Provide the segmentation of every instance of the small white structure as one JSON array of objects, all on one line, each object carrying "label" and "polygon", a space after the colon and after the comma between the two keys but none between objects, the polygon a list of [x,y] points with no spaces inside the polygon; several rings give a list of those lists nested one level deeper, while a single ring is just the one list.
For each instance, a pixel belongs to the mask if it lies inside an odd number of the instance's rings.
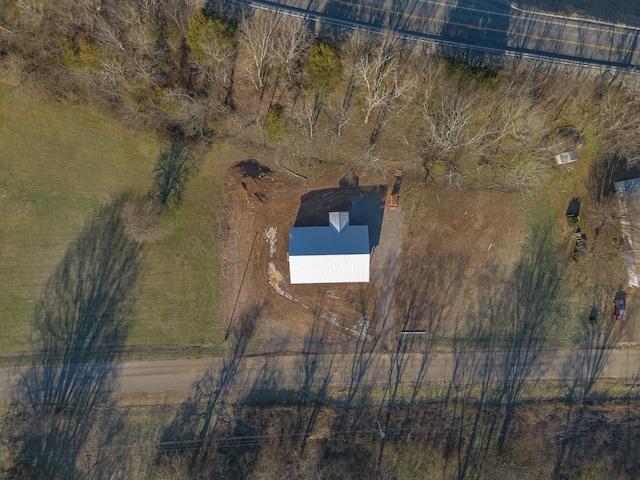
[{"label": "small white structure", "polygon": [[570,152],[566,152],[559,154],[555,155],[555,160],[557,165],[572,163],[578,160],[577,152],[573,151],[568,151]]},{"label": "small white structure", "polygon": [[636,265],[640,257],[640,178],[617,181],[614,185],[620,207],[622,232],[630,248],[624,252],[624,257],[628,275],[628,286],[635,288],[640,287],[640,279],[637,270]]},{"label": "small white structure", "polygon": [[329,222],[330,226],[334,228],[339,235],[345,228],[349,226],[349,212],[329,212]]},{"label": "small white structure", "polygon": [[290,284],[346,283],[355,282],[369,282],[370,268],[370,256],[368,226],[364,225],[349,225],[349,212],[329,212],[329,226],[294,227],[290,228],[289,247]]}]

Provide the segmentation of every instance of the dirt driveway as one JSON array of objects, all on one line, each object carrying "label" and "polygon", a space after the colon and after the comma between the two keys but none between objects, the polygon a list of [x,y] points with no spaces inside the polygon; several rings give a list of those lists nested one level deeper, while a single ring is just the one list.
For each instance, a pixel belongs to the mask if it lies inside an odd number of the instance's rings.
[{"label": "dirt driveway", "polygon": [[[620,330],[620,341],[624,343],[632,344],[636,346],[640,346],[640,292],[629,292],[626,297],[627,309],[627,314],[625,322],[617,326]],[[613,309],[613,305],[611,305],[611,312]]]},{"label": "dirt driveway", "polygon": [[400,271],[402,255],[402,245],[404,225],[404,214],[401,207],[395,210],[390,210],[387,205],[385,209],[379,244],[374,251],[371,262],[371,280],[378,291],[378,306],[376,314],[377,322],[376,334],[378,338],[378,343],[388,349],[395,343],[397,332],[397,321],[402,319],[396,319],[394,315],[394,296],[396,284]]}]

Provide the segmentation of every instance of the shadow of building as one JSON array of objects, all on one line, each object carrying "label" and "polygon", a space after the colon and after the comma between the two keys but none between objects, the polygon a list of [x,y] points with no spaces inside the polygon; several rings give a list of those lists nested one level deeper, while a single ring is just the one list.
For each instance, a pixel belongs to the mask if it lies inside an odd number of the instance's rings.
[{"label": "shadow of building", "polygon": [[358,177],[352,170],[340,180],[339,185],[335,188],[316,190],[304,194],[300,200],[300,205],[294,227],[329,226],[329,212],[349,212],[349,225],[368,225],[369,237],[369,248],[371,252],[379,243],[384,213],[384,202],[386,190],[386,185],[376,185],[360,186]]}]

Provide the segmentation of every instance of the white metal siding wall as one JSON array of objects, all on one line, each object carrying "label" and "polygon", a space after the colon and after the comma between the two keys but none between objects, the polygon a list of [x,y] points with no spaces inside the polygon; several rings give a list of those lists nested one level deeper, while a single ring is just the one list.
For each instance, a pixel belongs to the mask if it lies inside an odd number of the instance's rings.
[{"label": "white metal siding wall", "polygon": [[353,254],[351,255],[315,255],[289,256],[290,276],[290,280],[292,284],[334,283],[369,282],[369,274],[370,258],[369,254]]},{"label": "white metal siding wall", "polygon": [[638,183],[640,180],[634,179],[630,180],[615,182],[614,186],[617,193],[619,205],[621,213],[620,218],[622,230],[630,246],[630,250],[624,252],[625,262],[628,274],[628,285],[633,288],[637,288],[640,284],[637,269],[637,263],[640,258],[640,236],[638,233],[637,227],[640,222],[637,205],[640,201],[638,190]]}]

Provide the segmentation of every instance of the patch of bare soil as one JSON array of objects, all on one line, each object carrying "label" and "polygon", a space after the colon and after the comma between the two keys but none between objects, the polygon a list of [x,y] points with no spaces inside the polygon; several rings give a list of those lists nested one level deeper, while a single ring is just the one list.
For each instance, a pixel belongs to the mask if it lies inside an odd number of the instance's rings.
[{"label": "patch of bare soil", "polygon": [[[340,185],[340,173],[335,173],[311,182],[263,161],[247,160],[234,165],[229,171],[226,184],[226,248],[224,261],[227,289],[227,318],[232,320],[232,329],[237,329],[245,317],[256,314],[255,343],[263,348],[309,348],[308,337],[323,332],[317,342],[346,345],[345,340],[355,341],[363,332],[371,339],[377,332],[381,290],[372,283],[362,284],[290,285],[288,258],[288,233],[291,226],[328,225],[328,211],[351,209],[373,225],[381,225],[384,220],[385,181],[378,179],[365,179]],[[397,226],[397,241],[403,243],[400,259],[400,272],[395,283],[393,306],[398,329],[423,329],[446,336],[465,326],[467,318],[481,296],[507,280],[518,257],[523,238],[522,213],[513,197],[505,193],[465,192],[429,187],[424,190],[428,205],[420,211],[419,227],[412,229],[403,242],[402,225]],[[380,231],[371,228],[370,242],[373,247],[380,241]],[[410,204],[404,205],[401,193],[400,208],[412,208]]]},{"label": "patch of bare soil", "polygon": [[415,330],[426,330],[429,335],[450,335],[457,331],[464,331],[469,315],[480,296],[506,281],[518,256],[523,234],[521,213],[513,197],[507,194],[487,192],[464,192],[433,187],[425,187],[429,207],[422,208],[418,223],[404,243],[402,263],[395,294],[396,316],[399,328]]},{"label": "patch of bare soil", "polygon": [[254,334],[256,345],[264,345],[264,349],[275,348],[280,341],[290,347],[304,348],[312,332],[322,331],[322,338],[314,339],[323,343],[357,338],[364,327],[368,328],[376,303],[375,287],[371,284],[289,285],[288,236],[290,227],[305,225],[328,225],[328,211],[349,207],[349,203],[354,197],[372,199],[382,203],[383,189],[378,187],[357,187],[352,184],[339,186],[340,175],[336,173],[313,182],[309,182],[281,168],[249,158],[234,165],[227,174],[223,220],[226,225],[225,229],[223,266],[227,289],[225,297],[227,319],[232,320],[232,331],[238,331],[245,317],[258,314]]}]

